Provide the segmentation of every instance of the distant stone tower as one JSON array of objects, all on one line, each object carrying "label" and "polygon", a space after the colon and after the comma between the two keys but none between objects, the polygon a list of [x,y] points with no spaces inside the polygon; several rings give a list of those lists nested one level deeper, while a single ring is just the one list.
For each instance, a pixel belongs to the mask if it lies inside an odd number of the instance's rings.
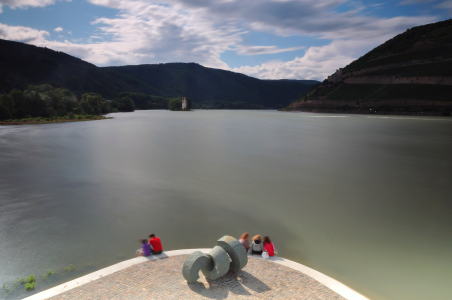
[{"label": "distant stone tower", "polygon": [[188,105],[186,97],[183,97],[182,100],[182,110],[186,110],[188,109]]}]

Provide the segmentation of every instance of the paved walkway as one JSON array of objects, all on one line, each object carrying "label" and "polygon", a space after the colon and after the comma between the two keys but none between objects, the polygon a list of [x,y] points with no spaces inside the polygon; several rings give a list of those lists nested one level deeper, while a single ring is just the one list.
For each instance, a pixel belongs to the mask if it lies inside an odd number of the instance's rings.
[{"label": "paved walkway", "polygon": [[196,284],[187,284],[182,275],[182,266],[187,255],[180,255],[161,259],[151,260],[131,266],[114,273],[64,292],[49,299],[55,300],[117,299],[242,299],[346,299],[312,278],[291,268],[260,259],[249,257],[248,263],[244,269],[237,273],[229,273],[218,280],[209,282],[202,275]]}]

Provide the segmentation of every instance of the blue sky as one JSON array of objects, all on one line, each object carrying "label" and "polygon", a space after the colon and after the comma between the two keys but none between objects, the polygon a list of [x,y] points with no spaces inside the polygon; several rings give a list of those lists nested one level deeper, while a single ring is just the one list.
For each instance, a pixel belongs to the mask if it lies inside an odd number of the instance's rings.
[{"label": "blue sky", "polygon": [[411,27],[448,19],[452,17],[452,0],[397,0],[393,1],[301,0],[113,0],[0,0],[0,38],[22,42],[65,52],[99,66],[147,64],[174,62],[196,62],[205,66],[229,70],[264,79],[313,79],[322,80],[338,68],[346,65],[380,44]]}]

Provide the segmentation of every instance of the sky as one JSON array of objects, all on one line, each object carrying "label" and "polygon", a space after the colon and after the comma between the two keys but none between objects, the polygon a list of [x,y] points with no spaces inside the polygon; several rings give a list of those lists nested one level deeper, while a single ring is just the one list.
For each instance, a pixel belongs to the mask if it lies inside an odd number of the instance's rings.
[{"label": "sky", "polygon": [[309,79],[322,80],[339,68],[345,66],[380,44],[411,27],[448,19],[452,17],[452,0],[363,0],[359,1],[335,0],[163,0],[159,1],[145,0],[0,0],[0,38],[40,46],[67,53],[99,66],[113,66],[178,62],[195,62],[204,66],[237,72],[262,79]]}]

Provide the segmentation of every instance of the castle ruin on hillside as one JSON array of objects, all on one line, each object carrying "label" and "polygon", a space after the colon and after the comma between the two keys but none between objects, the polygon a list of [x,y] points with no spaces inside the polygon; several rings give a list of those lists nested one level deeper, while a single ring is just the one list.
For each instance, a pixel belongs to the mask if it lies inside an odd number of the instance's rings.
[{"label": "castle ruin on hillside", "polygon": [[342,76],[343,74],[343,70],[342,68],[338,68],[335,73],[330,76],[328,76],[328,82],[337,83],[342,81],[343,80]]}]

